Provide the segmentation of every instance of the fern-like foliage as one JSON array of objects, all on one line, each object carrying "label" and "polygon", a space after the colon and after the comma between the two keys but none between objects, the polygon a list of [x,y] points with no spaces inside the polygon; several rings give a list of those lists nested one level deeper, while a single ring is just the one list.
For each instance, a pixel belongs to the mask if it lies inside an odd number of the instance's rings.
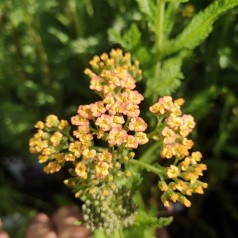
[{"label": "fern-like foliage", "polygon": [[183,52],[183,54],[181,54],[175,57],[173,57],[163,61],[160,68],[160,77],[156,80],[147,80],[147,86],[148,90],[145,92],[145,96],[149,96],[153,94],[158,96],[171,95],[181,84],[181,80],[183,79],[183,75],[181,69],[184,57],[188,56],[187,52]]},{"label": "fern-like foliage", "polygon": [[172,30],[174,26],[175,23],[176,25],[176,19],[175,21],[177,14],[178,10],[180,5],[180,3],[174,2],[176,3],[172,3],[168,4],[168,5],[165,12],[164,25],[164,32],[163,32],[165,37],[163,38],[168,38],[168,37]]},{"label": "fern-like foliage", "polygon": [[152,228],[159,228],[167,226],[172,222],[173,218],[171,217],[163,217],[159,218],[151,216],[144,212],[140,211],[137,216],[135,223],[136,226],[141,226],[145,228],[145,229]]},{"label": "fern-like foliage", "polygon": [[156,6],[153,0],[136,0],[137,3],[139,7],[141,13],[144,14],[145,17],[147,21],[148,25],[148,26],[153,33],[155,30],[155,24],[154,20],[156,16]]},{"label": "fern-like foliage", "polygon": [[238,0],[217,0],[206,8],[205,10],[200,12],[195,16],[184,30],[174,39],[167,42],[164,46],[163,54],[164,56],[172,54],[178,52],[182,49],[185,48],[189,49],[193,49],[199,45],[200,45],[203,40],[207,38],[211,31],[214,23],[217,18],[222,14],[238,5]]},{"label": "fern-like foliage", "polygon": [[122,34],[121,33],[121,32],[114,28],[113,27],[108,30],[108,32],[109,40],[114,43],[120,44],[124,49],[131,50],[140,42],[141,34],[136,24],[132,23],[130,26],[130,28]]}]

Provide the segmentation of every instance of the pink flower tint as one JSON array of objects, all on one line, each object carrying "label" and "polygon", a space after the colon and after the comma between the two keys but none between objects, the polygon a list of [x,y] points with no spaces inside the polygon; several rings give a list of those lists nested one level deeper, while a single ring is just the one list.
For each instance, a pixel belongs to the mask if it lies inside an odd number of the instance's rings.
[{"label": "pink flower tint", "polygon": [[109,84],[111,85],[104,85],[103,88],[103,94],[106,95],[111,94],[114,90],[116,87],[114,84]]},{"label": "pink flower tint", "polygon": [[144,132],[136,132],[135,135],[136,139],[137,137],[138,144],[142,145],[147,143],[149,140],[147,136]]},{"label": "pink flower tint", "polygon": [[191,139],[183,138],[182,140],[182,144],[188,148],[189,149],[191,149],[193,147],[194,143]]},{"label": "pink flower tint", "polygon": [[103,101],[107,110],[109,110],[111,107],[115,102],[115,100],[113,96],[109,95],[105,96],[105,97]]},{"label": "pink flower tint", "polygon": [[137,131],[137,132],[141,131],[142,132],[146,130],[147,126],[147,125],[144,120],[140,117],[134,117],[132,118],[131,119],[131,120],[129,124],[129,130],[133,131]]},{"label": "pink flower tint", "polygon": [[135,88],[136,87],[136,83],[133,77],[131,77],[131,76],[127,71],[123,76],[123,77],[120,82],[121,84],[120,86],[123,88],[129,89],[131,90]]},{"label": "pink flower tint", "polygon": [[95,76],[92,77],[90,81],[90,88],[91,90],[100,91],[98,92],[102,91],[103,87],[102,86],[102,80],[100,76],[95,75]]},{"label": "pink flower tint", "polygon": [[82,117],[78,115],[71,117],[71,122],[73,125],[80,126],[89,126],[89,121],[83,117]]},{"label": "pink flower tint", "polygon": [[171,96],[165,96],[161,98],[160,97],[159,101],[164,107],[166,110],[171,110],[174,106],[173,101]]},{"label": "pink flower tint", "polygon": [[109,163],[113,162],[112,161],[112,157],[113,158],[112,154],[106,150],[105,149],[102,153],[98,153],[98,161],[102,162],[105,161]]},{"label": "pink flower tint", "polygon": [[149,108],[150,111],[154,114],[159,114],[163,115],[165,113],[165,109],[163,105],[159,102],[156,103]]},{"label": "pink flower tint", "polygon": [[110,74],[108,78],[108,85],[112,85],[114,88],[119,87],[120,87],[120,78],[119,78],[117,73],[110,71]]},{"label": "pink flower tint", "polygon": [[123,93],[119,93],[115,95],[115,97],[116,101],[117,101],[124,104],[124,103],[128,103],[128,92],[121,92]]},{"label": "pink flower tint", "polygon": [[124,114],[130,117],[138,117],[140,113],[140,111],[138,105],[133,104],[129,103],[125,106],[125,107],[123,111],[123,115]]},{"label": "pink flower tint", "polygon": [[138,91],[134,90],[135,91],[129,91],[128,95],[128,99],[130,103],[136,104],[140,104],[140,102],[144,100],[144,98]]},{"label": "pink flower tint", "polygon": [[89,130],[89,126],[88,128],[83,126],[79,126],[78,129],[73,131],[73,135],[81,141],[85,140],[84,139],[83,137],[87,135],[88,135]]},{"label": "pink flower tint", "polygon": [[110,107],[109,112],[109,113],[113,115],[122,113],[124,111],[124,107],[123,104],[117,101]]},{"label": "pink flower tint", "polygon": [[78,112],[79,116],[80,116],[87,119],[91,119],[93,118],[91,109],[91,105],[80,105],[77,112]]},{"label": "pink flower tint", "polygon": [[184,114],[182,117],[183,122],[189,129],[193,129],[194,128],[196,124],[192,115],[188,115]]},{"label": "pink flower tint", "polygon": [[181,136],[185,138],[185,137],[189,136],[188,135],[192,130],[187,127],[187,125],[184,125],[180,126],[179,130],[180,128],[179,132]]},{"label": "pink flower tint", "polygon": [[81,134],[81,137],[80,135],[79,139],[82,143],[82,149],[86,149],[92,145],[92,142],[93,138],[92,134],[88,133],[89,134]]},{"label": "pink flower tint", "polygon": [[91,108],[92,114],[94,117],[98,117],[102,114],[106,112],[106,107],[105,109],[103,101],[98,101],[100,102],[96,102],[92,104],[91,103]]},{"label": "pink flower tint", "polygon": [[182,118],[180,117],[173,117],[169,116],[166,121],[167,123],[170,127],[171,128],[175,130],[176,130],[181,126],[182,122]]},{"label": "pink flower tint", "polygon": [[123,116],[119,116],[113,115],[110,117],[111,125],[112,128],[117,127],[121,127],[121,125],[125,123],[125,120]]},{"label": "pink flower tint", "polygon": [[165,138],[164,139],[164,144],[170,144],[174,143],[177,137],[177,135],[173,130],[168,127],[166,127],[162,130],[162,134]]},{"label": "pink flower tint", "polygon": [[138,148],[138,141],[136,137],[131,135],[128,135],[126,142],[125,147],[134,149]]},{"label": "pink flower tint", "polygon": [[128,136],[126,131],[121,129],[120,127],[115,127],[117,128],[112,128],[112,129],[109,133],[108,138],[108,142],[110,146],[119,145],[123,144],[126,141],[127,137]]},{"label": "pink flower tint", "polygon": [[95,124],[103,131],[109,131],[111,128],[111,117],[109,115],[103,114],[97,118]]},{"label": "pink flower tint", "polygon": [[82,134],[87,134],[90,130],[89,124],[85,125],[78,126],[78,130],[77,131]]},{"label": "pink flower tint", "polygon": [[188,147],[182,144],[177,143],[177,144],[174,145],[173,149],[176,156],[180,158],[184,158],[184,157],[189,155],[189,150],[188,152],[189,148]]},{"label": "pink flower tint", "polygon": [[169,145],[165,145],[162,149],[160,153],[160,155],[162,158],[166,158],[169,159],[173,157],[174,155],[173,146]]}]

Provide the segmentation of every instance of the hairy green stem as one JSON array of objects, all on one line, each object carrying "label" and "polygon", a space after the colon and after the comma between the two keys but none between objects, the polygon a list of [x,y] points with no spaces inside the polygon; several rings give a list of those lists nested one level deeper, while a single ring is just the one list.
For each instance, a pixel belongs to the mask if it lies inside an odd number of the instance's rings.
[{"label": "hairy green stem", "polygon": [[[156,27],[155,36],[155,45],[154,45],[156,57],[158,60],[156,63],[154,75],[153,79],[155,82],[155,86],[157,81],[160,74],[161,68],[161,54],[163,45],[164,35],[164,26],[165,8],[165,1],[163,0],[157,0],[157,14],[155,20],[155,29]],[[152,96],[152,101],[154,102],[158,96],[158,95],[154,93]]]},{"label": "hairy green stem", "polygon": [[145,161],[149,162],[149,161],[151,162],[150,158],[151,156],[155,151],[156,150],[162,145],[162,141],[161,140],[156,142],[147,149],[138,160],[141,161],[145,162]]},{"label": "hairy green stem", "polygon": [[162,129],[163,125],[161,125],[163,120],[165,116],[159,116],[161,117],[157,117],[157,122],[156,126],[154,130],[148,134],[147,135],[147,136],[149,139],[154,137],[155,136],[159,134],[159,133]]},{"label": "hairy green stem", "polygon": [[163,45],[163,39],[164,31],[163,27],[164,23],[164,17],[165,5],[165,1],[163,0],[157,0],[157,16],[155,20],[156,32],[156,39],[155,43],[156,53],[160,53],[161,50]]},{"label": "hairy green stem", "polygon": [[166,173],[165,169],[161,168],[163,167],[159,168],[156,167],[141,161],[132,159],[133,160],[129,160],[128,163],[139,166],[140,167],[147,170],[148,171],[153,173],[159,176],[164,175],[166,175]]}]

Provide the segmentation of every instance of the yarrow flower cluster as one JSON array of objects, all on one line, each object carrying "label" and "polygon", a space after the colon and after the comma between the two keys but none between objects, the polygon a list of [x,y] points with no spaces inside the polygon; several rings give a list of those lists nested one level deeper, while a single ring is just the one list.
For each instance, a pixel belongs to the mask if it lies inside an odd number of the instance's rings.
[{"label": "yarrow flower cluster", "polygon": [[[37,133],[29,140],[30,152],[38,154],[39,163],[45,163],[44,172],[49,173],[58,172],[66,163],[69,168],[70,177],[63,182],[73,189],[76,198],[80,198],[86,203],[83,207],[85,221],[91,230],[104,229],[108,234],[124,226],[132,224],[135,218],[136,210],[127,181],[132,175],[130,169],[132,165],[143,166],[149,171],[148,166],[135,159],[135,150],[140,146],[148,143],[149,139],[156,140],[161,143],[160,156],[164,161],[170,161],[161,170],[159,186],[163,193],[161,199],[165,206],[169,206],[169,201],[180,202],[189,207],[191,202],[185,197],[197,193],[202,193],[207,184],[197,180],[206,168],[204,164],[199,163],[202,156],[200,152],[189,152],[195,142],[187,138],[195,126],[194,118],[190,115],[183,115],[179,107],[185,103],[183,99],[172,100],[170,96],[163,97],[148,109],[158,118],[158,124],[152,132],[146,134],[147,124],[141,116],[139,106],[144,98],[136,89],[136,82],[142,78],[138,60],[133,64],[129,53],[123,54],[121,49],[111,51],[109,55],[104,52],[100,57],[96,56],[90,61],[91,69],[86,69],[84,73],[90,77],[90,88],[102,99],[93,103],[79,106],[76,115],[72,116],[71,121],[60,120],[54,115],[49,115],[44,122],[40,121],[36,123]],[[151,172],[156,171],[152,168]]]},{"label": "yarrow flower cluster", "polygon": [[158,140],[159,139],[163,141],[162,147],[160,151],[160,155],[162,159],[172,160],[172,164],[166,168],[167,182],[163,180],[159,182],[159,188],[164,192],[161,198],[165,206],[169,207],[169,201],[177,202],[176,201],[183,203],[187,207],[191,206],[191,203],[186,196],[190,196],[194,193],[203,194],[206,187],[207,189],[207,184],[198,180],[199,176],[203,176],[203,171],[207,169],[205,164],[199,163],[203,155],[198,151],[190,153],[189,150],[194,146],[194,142],[186,137],[192,132],[192,131],[195,126],[194,118],[190,115],[182,114],[180,107],[184,104],[184,100],[182,98],[173,101],[171,96],[164,96],[166,97],[160,98],[158,102],[150,107],[150,111],[157,116],[161,124],[154,132],[154,139]]},{"label": "yarrow flower cluster", "polygon": [[68,148],[69,135],[70,127],[69,123],[65,120],[60,120],[54,115],[48,115],[45,122],[39,121],[35,124],[35,128],[39,131],[30,139],[29,144],[31,153],[35,153],[39,154],[38,158],[40,163],[44,163],[49,162],[44,168],[45,173],[52,173],[57,172],[63,167],[65,162],[74,160],[71,153],[65,151],[66,148]]}]

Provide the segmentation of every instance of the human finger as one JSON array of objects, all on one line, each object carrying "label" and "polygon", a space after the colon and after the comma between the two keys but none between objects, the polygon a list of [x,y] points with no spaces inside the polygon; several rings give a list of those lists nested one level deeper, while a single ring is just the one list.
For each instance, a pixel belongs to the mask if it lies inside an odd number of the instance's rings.
[{"label": "human finger", "polygon": [[58,210],[53,216],[52,219],[58,232],[59,238],[86,238],[90,237],[91,233],[84,225],[75,225],[75,222],[81,219],[82,219],[82,214],[77,206],[66,206],[68,207],[63,207]]},{"label": "human finger", "polygon": [[25,237],[28,238],[57,238],[57,236],[49,217],[47,215],[43,213],[39,213],[34,217],[28,227]]},{"label": "human finger", "polygon": [[1,219],[0,220],[0,238],[9,238],[9,235],[4,231],[3,226]]}]

